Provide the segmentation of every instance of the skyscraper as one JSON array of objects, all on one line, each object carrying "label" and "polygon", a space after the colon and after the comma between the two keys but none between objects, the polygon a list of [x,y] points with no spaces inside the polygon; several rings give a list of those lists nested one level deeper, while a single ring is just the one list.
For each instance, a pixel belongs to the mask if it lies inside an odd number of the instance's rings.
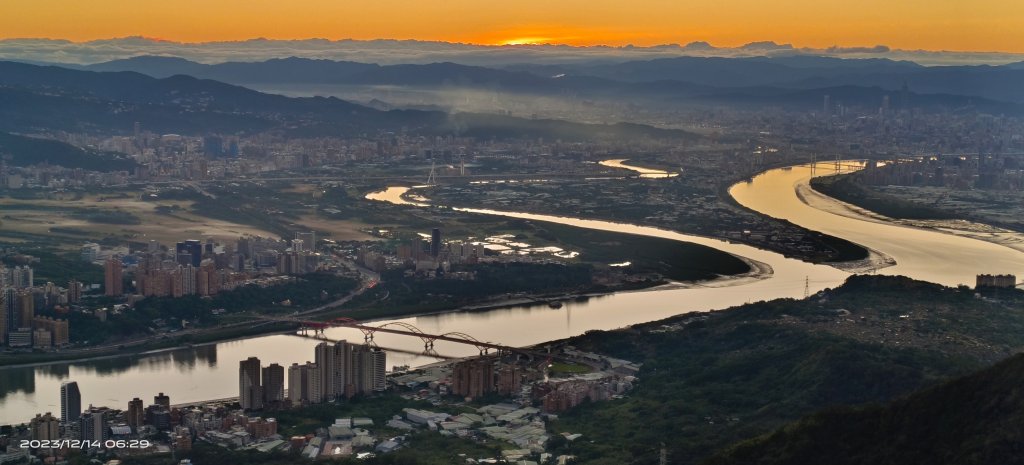
[{"label": "skyscraper", "polygon": [[304,379],[303,384],[307,389],[307,399],[309,403],[318,403],[323,402],[324,399],[321,388],[322,384],[321,377],[321,372],[317,364],[311,362],[307,362],[304,372]]},{"label": "skyscraper", "polygon": [[15,288],[28,288],[34,286],[34,272],[31,267],[27,266],[17,266],[9,270],[10,276],[8,284],[9,285]]},{"label": "skyscraper", "polygon": [[105,295],[110,296],[119,296],[123,295],[122,265],[121,260],[116,257],[113,257],[105,261],[105,278],[104,285]]},{"label": "skyscraper", "polygon": [[354,375],[353,372],[353,358],[352,345],[343,340],[337,342],[334,347],[335,362],[336,366],[334,377],[334,387],[336,396],[344,396],[348,397],[351,395],[348,386],[352,384]]},{"label": "skyscraper", "polygon": [[441,248],[441,230],[438,228],[433,228],[431,235],[430,252],[432,257],[436,258],[439,256]]},{"label": "skyscraper", "polygon": [[32,328],[32,321],[35,315],[35,301],[33,293],[29,290],[23,290],[18,292],[16,300],[16,320],[17,326],[11,329]]},{"label": "skyscraper", "polygon": [[492,360],[486,357],[467,360],[455,364],[452,369],[452,392],[456,395],[473,398],[480,397],[493,391],[494,385],[494,372]]},{"label": "skyscraper", "polygon": [[367,345],[353,346],[353,360],[354,384],[356,393],[363,394],[378,391],[384,391],[386,388],[386,379],[385,375],[386,365],[386,354],[382,349]]},{"label": "skyscraper", "polygon": [[130,401],[126,413],[126,423],[131,427],[133,432],[138,432],[138,428],[145,424],[145,415],[144,404],[142,400],[137,397]]},{"label": "skyscraper", "polygon": [[284,400],[284,396],[285,374],[284,367],[275,363],[263,368],[262,369],[262,377],[263,399],[265,405],[270,403],[281,402]]},{"label": "skyscraper", "polygon": [[91,409],[87,412],[83,413],[79,419],[79,439],[84,440],[99,441],[103,441],[109,438],[110,433],[106,416],[107,412],[105,408],[100,408],[96,409]]},{"label": "skyscraper", "polygon": [[82,412],[81,395],[76,381],[69,381],[61,384],[60,390],[61,404],[61,421],[66,424],[70,424],[78,420]]},{"label": "skyscraper", "polygon": [[82,293],[83,287],[82,283],[76,280],[70,280],[68,284],[68,303],[76,303],[80,302]]},{"label": "skyscraper", "polygon": [[308,389],[304,384],[308,376],[306,374],[306,365],[301,365],[294,363],[288,368],[288,399],[294,404],[299,404],[308,399]]},{"label": "skyscraper", "polygon": [[166,410],[170,410],[170,398],[161,391],[158,395],[154,396],[154,404],[162,406]]},{"label": "skyscraper", "polygon": [[30,432],[32,440],[50,440],[59,439],[59,426],[58,419],[52,416],[49,411],[44,415],[37,414],[30,422]]},{"label": "skyscraper", "polygon": [[187,259],[190,259],[190,262],[193,267],[199,267],[202,259],[203,247],[202,242],[199,240],[192,239],[176,243],[176,258],[177,256],[180,264],[188,264],[182,262],[183,255],[188,255]]},{"label": "skyscraper", "polygon": [[251,357],[246,360],[240,362],[239,377],[239,396],[241,407],[245,410],[262,408],[261,368],[259,359],[255,357]]},{"label": "skyscraper", "polygon": [[334,384],[336,369],[336,361],[334,345],[326,342],[321,342],[315,348],[315,362],[320,372],[319,377],[320,384],[319,391],[324,400],[333,400],[338,394],[335,390]]},{"label": "skyscraper", "polygon": [[386,352],[379,348],[374,348],[370,351],[369,359],[371,368],[370,373],[370,382],[368,383],[371,390],[375,392],[381,392],[386,390]]},{"label": "skyscraper", "polygon": [[0,293],[0,344],[7,344],[7,333],[11,330],[13,323],[13,302],[12,302],[14,290],[9,288]]}]

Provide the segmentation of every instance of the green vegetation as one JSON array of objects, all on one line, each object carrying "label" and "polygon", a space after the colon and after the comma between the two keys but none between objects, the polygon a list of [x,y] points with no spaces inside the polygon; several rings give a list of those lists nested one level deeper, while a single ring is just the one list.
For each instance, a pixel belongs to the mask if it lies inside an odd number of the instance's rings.
[{"label": "green vegetation", "polygon": [[117,210],[89,210],[85,211],[75,212],[72,216],[94,223],[105,224],[128,225],[137,225],[142,223],[141,219],[137,216],[131,213]]},{"label": "green vegetation", "polygon": [[548,367],[548,372],[552,375],[557,377],[560,376],[567,376],[576,374],[587,373],[593,370],[588,366],[580,364],[573,364],[557,362]]},{"label": "green vegetation", "polygon": [[812,178],[811,183],[812,188],[826,195],[892,218],[909,219],[955,219],[956,215],[944,211],[921,203],[902,200],[874,192],[861,184],[857,173],[852,174]]},{"label": "green vegetation", "polygon": [[406,399],[396,394],[388,394],[379,396],[367,397],[359,396],[343,402],[329,403],[295,409],[268,412],[264,415],[276,418],[279,426],[279,433],[285,437],[304,435],[318,428],[333,424],[336,418],[363,417],[372,419],[375,425],[374,429],[381,429],[394,414],[400,414],[403,408],[435,409],[433,405],[425,401],[415,401]]},{"label": "green vegetation", "polygon": [[576,454],[587,464],[656,464],[661,443],[666,444],[671,463],[695,463],[736,442],[764,434],[808,414],[830,406],[887,401],[985,365],[1024,347],[1024,298],[1019,291],[1000,296],[999,302],[976,299],[969,289],[950,289],[900,278],[854,276],[840,288],[806,301],[782,300],[756,303],[722,312],[684,316],[613,332],[593,332],[570,340],[577,347],[644,363],[638,387],[625,399],[581,406],[562,415],[553,428],[558,432],[583,433],[585,440],[559,444],[552,452]]},{"label": "green vegetation", "polygon": [[632,265],[624,269],[628,272],[639,273],[658,273],[670,279],[682,281],[708,279],[723,275],[741,274],[751,270],[747,264],[733,255],[705,246],[673,240],[579,228],[552,223],[540,223],[538,236],[550,238],[570,249],[583,249],[582,260],[603,263],[619,263],[629,261]]},{"label": "green vegetation", "polygon": [[44,163],[62,166],[68,168],[80,168],[101,171],[107,171],[130,170],[135,167],[136,163],[122,154],[85,150],[62,142],[15,135],[0,131],[0,154],[6,155],[11,159],[7,162],[15,166],[25,166]]},{"label": "green vegetation", "polygon": [[1019,355],[985,370],[917,393],[884,406],[840,407],[817,413],[777,431],[736,445],[706,462],[710,465],[798,464],[825,463],[837,465],[915,464],[938,463],[950,465],[987,463],[1012,464],[1024,463],[1021,446],[1024,435],[1024,392],[1019,388],[1024,376],[1024,355]]},{"label": "green vegetation", "polygon": [[[163,298],[151,297],[137,302],[133,309],[109,315],[107,321],[103,322],[93,316],[77,312],[59,316],[69,320],[71,341],[99,344],[121,338],[150,333],[155,327],[182,328],[181,321],[207,326],[221,322],[222,317],[213,314],[213,309],[224,309],[227,314],[244,311],[263,312],[281,312],[318,305],[343,296],[353,290],[359,284],[354,280],[329,274],[309,274],[301,277],[295,282],[266,287],[247,285],[209,297],[189,296],[178,298]],[[280,302],[291,299],[291,306],[282,306]],[[190,338],[188,342],[202,342]],[[103,304],[99,301],[94,306]]]},{"label": "green vegetation", "polygon": [[8,266],[29,264],[33,269],[35,282],[40,283],[50,281],[65,288],[72,278],[84,283],[102,283],[104,278],[102,266],[97,265],[83,261],[79,255],[74,253],[57,253],[26,248],[20,248],[25,252],[39,259],[38,263],[24,263],[16,262],[12,257],[7,257],[2,261]]},{"label": "green vegetation", "polygon": [[276,216],[280,217],[280,214],[272,214],[266,209],[275,203],[261,202],[260,196],[250,196],[239,193],[233,193],[227,196],[223,191],[218,191],[218,197],[214,198],[197,196],[191,209],[193,213],[215,219],[258,227],[274,233],[284,237],[290,237],[294,232],[283,224]]},{"label": "green vegetation", "polygon": [[503,263],[499,264],[480,264],[469,267],[453,267],[453,271],[474,271],[477,275],[475,280],[406,278],[403,270],[390,270],[382,273],[382,282],[349,303],[344,314],[349,315],[359,311],[359,318],[367,318],[447,309],[479,302],[490,297],[522,293],[538,294],[580,292],[594,289],[592,282],[592,266],[584,264],[565,265],[551,264]]},{"label": "green vegetation", "polygon": [[[234,339],[255,336],[272,332],[294,329],[294,325],[287,323],[271,323],[258,326],[220,328],[198,335],[190,334],[178,336],[174,333],[170,334],[165,338],[150,340],[137,344],[131,344],[99,350],[92,350],[77,357],[115,357],[129,356],[143,352],[179,347],[186,344],[198,344],[218,342]],[[76,355],[71,355],[66,351],[60,352],[44,352],[18,353],[7,355],[0,355],[0,367],[43,363],[50,362],[67,362],[75,359]]]},{"label": "green vegetation", "polygon": [[861,246],[850,241],[835,236],[827,235],[816,232],[810,233],[819,241],[826,246],[832,248],[836,252],[834,256],[826,262],[837,263],[867,259],[869,255],[868,250]]}]

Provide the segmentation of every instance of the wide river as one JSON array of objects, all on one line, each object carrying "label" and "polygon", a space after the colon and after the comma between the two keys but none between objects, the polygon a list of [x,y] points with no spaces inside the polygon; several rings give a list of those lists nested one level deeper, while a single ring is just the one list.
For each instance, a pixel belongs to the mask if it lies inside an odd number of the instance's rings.
[{"label": "wide river", "polygon": [[[761,271],[750,276],[592,298],[585,302],[569,301],[560,309],[537,306],[439,314],[399,319],[432,334],[460,331],[483,340],[519,347],[569,337],[594,329],[612,329],[684,313],[726,308],[752,301],[804,296],[806,282],[812,292],[841,284],[850,273],[828,266],[810,264],[749,246],[648,227],[593,220],[465,208],[465,211],[555,222],[568,225],[685,241],[706,245],[745,258]],[[134,396],[148,401],[160,391],[170,396],[172,404],[237,396],[237,362],[251,356],[259,357],[264,365],[311,361],[316,340],[278,334],[143,355],[29,367],[0,369],[0,424],[27,422],[35,413],[59,412],[59,385],[66,380],[78,381],[84,403],[124,409]],[[810,229],[845,238],[873,249],[878,256],[890,256],[898,264],[877,271],[950,285],[972,284],[977,273],[1024,273],[1024,252],[969,238],[841,216],[824,211],[838,202],[805,189],[812,172],[806,166],[772,170],[733,187],[730,192],[740,204],[771,216],[783,218]],[[416,351],[423,349],[420,339],[380,334],[375,339],[380,346]],[[398,352],[388,352],[388,365],[414,365],[437,361],[432,358]],[[435,349],[443,355],[462,356],[475,354],[473,347],[440,342]],[[373,200],[408,203],[400,197],[410,188],[394,187],[367,197]],[[361,332],[338,328],[326,331],[329,338],[362,341]],[[666,182],[655,179],[611,182]],[[798,192],[818,208],[802,202]],[[827,168],[818,167],[817,174],[828,174]]]}]

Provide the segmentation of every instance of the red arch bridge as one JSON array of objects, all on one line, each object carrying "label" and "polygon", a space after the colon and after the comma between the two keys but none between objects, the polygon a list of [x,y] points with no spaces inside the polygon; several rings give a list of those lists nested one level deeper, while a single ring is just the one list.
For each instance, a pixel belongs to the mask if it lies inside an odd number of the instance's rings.
[{"label": "red arch bridge", "polygon": [[449,332],[442,334],[432,334],[424,332],[415,326],[404,322],[391,322],[376,326],[362,324],[356,320],[344,317],[325,321],[312,321],[283,317],[270,317],[264,316],[260,318],[276,321],[298,323],[304,335],[309,331],[319,334],[323,333],[325,329],[333,327],[355,328],[363,332],[365,343],[373,343],[375,333],[385,333],[416,337],[420,338],[424,344],[424,351],[429,352],[433,351],[435,341],[442,341],[471,345],[476,347],[483,354],[488,354],[489,351],[494,350],[500,354],[519,353],[529,355],[535,355],[532,351],[479,340],[468,334],[460,332]]}]

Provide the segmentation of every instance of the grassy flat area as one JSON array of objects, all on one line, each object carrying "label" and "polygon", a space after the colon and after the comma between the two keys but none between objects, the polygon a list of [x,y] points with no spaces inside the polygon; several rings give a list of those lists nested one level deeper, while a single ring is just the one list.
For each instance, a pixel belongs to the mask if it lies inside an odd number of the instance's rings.
[{"label": "grassy flat area", "polygon": [[4,233],[19,233],[30,237],[39,237],[79,244],[87,240],[100,240],[107,238],[144,242],[152,239],[166,244],[192,237],[210,237],[223,241],[233,240],[244,234],[271,235],[268,231],[252,226],[204,217],[192,211],[192,202],[172,200],[148,200],[136,192],[124,192],[113,194],[56,194],[43,198],[22,198],[0,197]]},{"label": "grassy flat area", "polygon": [[750,271],[745,262],[727,253],[705,246],[666,239],[577,228],[551,223],[539,223],[537,227],[557,239],[558,243],[563,244],[570,248],[579,248],[584,250],[583,260],[609,264],[629,261],[633,272],[655,272],[674,280],[693,280],[713,278],[719,275],[741,274]]},{"label": "grassy flat area", "polygon": [[592,371],[590,367],[585,365],[557,362],[551,364],[548,368],[549,372],[556,376],[588,373]]}]

